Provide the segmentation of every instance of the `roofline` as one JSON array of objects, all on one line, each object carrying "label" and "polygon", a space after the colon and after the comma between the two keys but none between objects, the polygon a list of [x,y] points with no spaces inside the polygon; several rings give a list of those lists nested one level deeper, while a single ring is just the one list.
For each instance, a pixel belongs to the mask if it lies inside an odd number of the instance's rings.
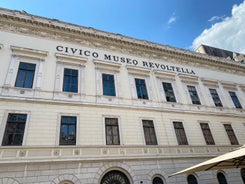
[{"label": "roofline", "polygon": [[69,32],[73,32],[91,36],[95,38],[99,38],[108,40],[119,43],[122,43],[156,51],[167,53],[167,55],[181,55],[181,57],[186,57],[187,59],[204,60],[202,63],[208,64],[207,62],[211,62],[210,64],[220,64],[225,65],[241,70],[245,71],[245,65],[225,58],[222,58],[199,53],[166,45],[156,43],[144,40],[137,39],[119,34],[112,33],[99,30],[90,27],[86,27],[65,22],[54,19],[46,18],[39,16],[33,15],[22,11],[5,9],[6,8],[0,8],[0,17],[15,20],[21,21],[27,23],[35,23],[40,26],[44,26]]}]

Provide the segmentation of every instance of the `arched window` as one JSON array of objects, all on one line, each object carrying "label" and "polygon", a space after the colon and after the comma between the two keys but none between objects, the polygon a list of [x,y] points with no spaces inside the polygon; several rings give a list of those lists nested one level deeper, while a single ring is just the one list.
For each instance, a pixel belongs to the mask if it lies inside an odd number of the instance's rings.
[{"label": "arched window", "polygon": [[198,184],[196,177],[194,175],[190,174],[189,176],[188,174],[187,180],[188,184]]},{"label": "arched window", "polygon": [[119,171],[115,170],[114,170],[112,171],[111,171],[105,174],[102,179],[101,182],[101,184],[115,184],[113,183],[118,184],[130,184],[130,181],[129,180],[125,174]]},{"label": "arched window", "polygon": [[62,181],[58,184],[75,184],[73,182],[66,180],[64,181]]},{"label": "arched window", "polygon": [[241,176],[244,184],[245,184],[245,168],[242,168],[241,171]]},{"label": "arched window", "polygon": [[228,184],[226,179],[223,173],[219,172],[218,174],[217,172],[217,177],[219,184]]},{"label": "arched window", "polygon": [[154,177],[153,182],[152,184],[164,184],[163,180],[159,177]]}]

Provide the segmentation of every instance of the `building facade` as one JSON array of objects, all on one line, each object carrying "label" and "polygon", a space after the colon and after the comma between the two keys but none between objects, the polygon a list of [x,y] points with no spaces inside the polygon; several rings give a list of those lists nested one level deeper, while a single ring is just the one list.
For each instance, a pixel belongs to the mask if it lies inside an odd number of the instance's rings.
[{"label": "building facade", "polygon": [[170,174],[205,160],[233,150],[245,143],[245,64],[211,56],[114,34],[28,14],[24,12],[0,9],[0,56],[1,60],[0,77],[0,184],[27,184],[31,183],[54,184],[108,184],[112,183],[129,184],[220,183],[224,182],[236,184],[243,182],[242,177],[244,170],[237,169],[202,172],[168,178]]}]

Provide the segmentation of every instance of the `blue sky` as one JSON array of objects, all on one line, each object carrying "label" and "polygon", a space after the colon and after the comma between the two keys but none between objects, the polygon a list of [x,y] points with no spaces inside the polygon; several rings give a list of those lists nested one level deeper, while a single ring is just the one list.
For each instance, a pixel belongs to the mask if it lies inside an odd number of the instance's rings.
[{"label": "blue sky", "polygon": [[[154,0],[68,0],[0,0],[0,7],[15,10],[23,10],[28,13],[49,18],[76,24],[118,34],[158,43],[184,49],[192,49],[201,43],[239,52],[245,52],[245,44],[240,40],[245,40],[245,26],[240,25],[238,21],[245,20],[245,0]],[[226,36],[232,37],[228,43]]]}]

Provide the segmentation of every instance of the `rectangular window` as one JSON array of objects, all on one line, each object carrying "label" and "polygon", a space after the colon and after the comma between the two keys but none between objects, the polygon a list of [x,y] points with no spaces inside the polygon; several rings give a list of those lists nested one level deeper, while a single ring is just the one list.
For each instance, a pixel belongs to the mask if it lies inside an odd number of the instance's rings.
[{"label": "rectangular window", "polygon": [[166,101],[169,102],[176,102],[176,100],[172,86],[172,85],[173,84],[164,82],[162,83],[166,98]]},{"label": "rectangular window", "polygon": [[147,89],[146,87],[145,80],[143,79],[135,79],[136,88],[137,92],[137,95],[139,99],[148,99]]},{"label": "rectangular window", "polygon": [[235,92],[231,91],[229,91],[229,93],[234,104],[236,108],[241,108],[242,110],[242,107],[238,98]]},{"label": "rectangular window", "polygon": [[18,146],[22,145],[24,134],[26,122],[27,116],[27,114],[9,114],[8,116],[5,130],[2,145],[5,146]]},{"label": "rectangular window", "polygon": [[184,128],[182,122],[173,122],[174,127],[177,139],[179,145],[188,145],[188,143]]},{"label": "rectangular window", "polygon": [[222,103],[216,90],[217,89],[213,89],[209,88],[210,93],[214,102],[215,106],[219,107],[223,107]]},{"label": "rectangular window", "polygon": [[188,85],[187,87],[189,92],[190,98],[191,96],[192,104],[194,104],[200,105],[201,104],[197,91],[195,86],[190,86]]},{"label": "rectangular window", "polygon": [[144,134],[146,145],[157,145],[157,141],[155,132],[154,125],[152,120],[142,120],[143,126]]},{"label": "rectangular window", "polygon": [[200,124],[202,131],[204,137],[207,145],[214,145],[215,143],[213,137],[211,133],[211,131],[209,127],[208,123],[200,123]]},{"label": "rectangular window", "polygon": [[105,118],[105,126],[106,140],[106,144],[109,145],[120,145],[119,129],[118,124],[118,119],[116,118]]},{"label": "rectangular window", "polygon": [[115,90],[114,75],[104,74],[102,74],[103,88],[103,95],[108,96],[116,96]]},{"label": "rectangular window", "polygon": [[224,127],[226,131],[232,145],[238,145],[239,144],[234,132],[232,126],[229,124],[224,124]]},{"label": "rectangular window", "polygon": [[70,69],[65,68],[64,71],[63,89],[64,92],[70,92],[77,93],[78,91],[78,70]]},{"label": "rectangular window", "polygon": [[15,85],[15,87],[28,88],[32,88],[33,84],[34,76],[35,72],[36,64],[32,64],[20,62],[18,71],[16,80]]},{"label": "rectangular window", "polygon": [[74,116],[62,116],[61,118],[60,135],[60,139],[59,144],[62,145],[76,145],[76,134],[77,118]]}]

